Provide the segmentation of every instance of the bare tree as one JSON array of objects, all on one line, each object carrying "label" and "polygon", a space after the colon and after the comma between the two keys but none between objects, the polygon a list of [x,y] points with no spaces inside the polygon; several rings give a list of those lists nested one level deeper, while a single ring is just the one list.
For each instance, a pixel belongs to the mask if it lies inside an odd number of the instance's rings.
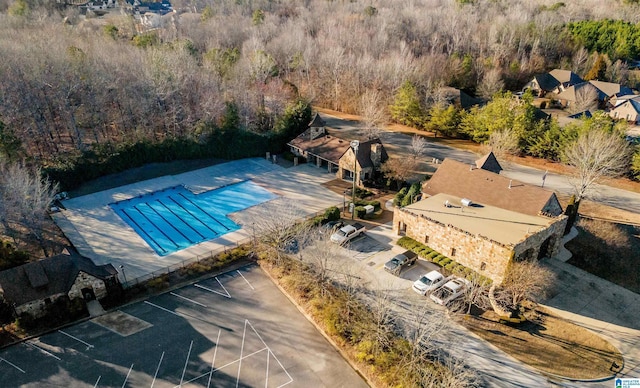
[{"label": "bare tree", "polygon": [[510,308],[515,309],[524,301],[528,300],[534,302],[545,295],[545,294],[553,284],[555,280],[555,275],[551,270],[541,265],[536,261],[528,260],[515,262],[511,264],[501,287],[510,297]]},{"label": "bare tree", "polygon": [[387,160],[381,167],[381,170],[385,177],[396,181],[399,189],[404,182],[414,176],[414,172],[419,162],[413,158],[395,158]]},{"label": "bare tree", "polygon": [[499,68],[493,68],[484,74],[480,83],[478,86],[478,94],[482,97],[488,100],[489,99],[498,92],[503,90],[505,85],[501,77],[501,73]]},{"label": "bare tree", "polygon": [[609,131],[599,128],[590,128],[582,133],[562,151],[562,158],[568,164],[575,168],[569,182],[573,185],[576,198],[576,206],[586,196],[594,183],[602,178],[622,176],[628,169],[633,150],[617,130]]},{"label": "bare tree", "polygon": [[576,89],[575,96],[576,94],[576,102],[568,107],[571,113],[578,113],[586,111],[592,111],[598,109],[598,100],[599,96],[598,89],[594,86],[590,84],[585,85]]},{"label": "bare tree", "polygon": [[44,256],[48,256],[45,237],[45,225],[49,218],[48,212],[58,190],[58,186],[42,176],[42,172],[40,168],[31,169],[19,163],[14,163],[9,165],[0,165],[0,206],[2,223],[6,229],[16,229],[20,232],[24,232],[35,239],[43,251]]},{"label": "bare tree", "polygon": [[321,293],[324,295],[328,289],[327,285],[331,284],[331,279],[337,274],[342,272],[340,263],[348,262],[342,253],[340,247],[336,244],[330,241],[330,231],[326,231],[310,230],[309,237],[314,241],[310,243],[302,244],[307,246],[302,254],[302,259],[311,265],[317,281],[321,288]]},{"label": "bare tree", "polygon": [[410,147],[410,152],[412,157],[417,160],[424,156],[426,151],[427,145],[426,139],[424,137],[417,135],[413,135]]},{"label": "bare tree", "polygon": [[360,99],[359,112],[362,117],[363,135],[369,140],[379,138],[382,132],[381,128],[388,120],[385,108],[384,109],[382,95],[376,90],[367,90]]},{"label": "bare tree", "polygon": [[517,155],[520,151],[518,134],[513,129],[494,130],[489,136],[489,138],[484,147],[484,155],[490,151],[493,152],[497,159],[499,159],[501,162],[506,161],[508,156],[513,155]]}]

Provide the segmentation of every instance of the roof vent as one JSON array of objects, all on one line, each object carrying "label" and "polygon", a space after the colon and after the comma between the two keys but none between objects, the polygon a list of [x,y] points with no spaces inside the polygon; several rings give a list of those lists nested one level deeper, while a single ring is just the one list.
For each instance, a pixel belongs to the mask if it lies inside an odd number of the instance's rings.
[{"label": "roof vent", "polygon": [[510,180],[508,188],[509,189],[513,188],[512,187],[512,180]]},{"label": "roof vent", "polygon": [[473,201],[467,198],[465,198],[461,199],[461,201],[462,205],[467,206],[467,207],[472,205]]},{"label": "roof vent", "polygon": [[446,208],[450,208],[452,206],[448,200],[447,199],[444,203],[444,205]]}]

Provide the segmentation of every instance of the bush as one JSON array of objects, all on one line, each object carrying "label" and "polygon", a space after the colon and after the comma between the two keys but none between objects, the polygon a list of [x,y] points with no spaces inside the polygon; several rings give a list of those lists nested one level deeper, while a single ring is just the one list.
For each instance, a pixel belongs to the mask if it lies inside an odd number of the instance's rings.
[{"label": "bush", "polygon": [[340,219],[340,210],[338,207],[332,206],[326,210],[324,214],[324,218],[328,221],[335,221]]},{"label": "bush", "polygon": [[362,206],[356,206],[354,210],[356,218],[364,218],[366,215],[366,209]]},{"label": "bush", "polygon": [[394,198],[393,202],[394,206],[401,206],[401,204],[403,200],[407,193],[408,189],[409,188],[403,187],[396,195]]}]

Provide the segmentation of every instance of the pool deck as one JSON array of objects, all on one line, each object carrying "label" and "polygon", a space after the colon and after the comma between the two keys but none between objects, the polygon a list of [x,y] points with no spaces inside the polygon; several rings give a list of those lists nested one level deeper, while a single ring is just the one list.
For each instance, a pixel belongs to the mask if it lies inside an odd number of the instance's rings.
[{"label": "pool deck", "polygon": [[181,174],[161,177],[63,201],[66,210],[53,214],[54,220],[81,255],[91,258],[98,265],[110,263],[118,269],[122,264],[128,281],[150,274],[186,260],[231,246],[251,238],[251,229],[242,227],[236,231],[165,256],[160,256],[130,227],[110,208],[108,204],[178,185],[183,185],[195,193],[210,190],[249,179],[310,214],[343,202],[341,196],[320,185],[334,179],[335,175],[307,164],[289,168],[285,168],[260,158],[251,158],[225,163]]}]

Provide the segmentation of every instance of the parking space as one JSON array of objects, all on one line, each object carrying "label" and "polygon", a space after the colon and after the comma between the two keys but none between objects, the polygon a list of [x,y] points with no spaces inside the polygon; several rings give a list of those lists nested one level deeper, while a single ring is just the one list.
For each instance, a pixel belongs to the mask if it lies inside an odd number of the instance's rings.
[{"label": "parking space", "polygon": [[296,386],[331,387],[366,387],[365,383],[273,284],[257,266],[249,266],[141,301],[105,315],[0,351],[0,386],[67,386],[232,387],[273,387]]}]

